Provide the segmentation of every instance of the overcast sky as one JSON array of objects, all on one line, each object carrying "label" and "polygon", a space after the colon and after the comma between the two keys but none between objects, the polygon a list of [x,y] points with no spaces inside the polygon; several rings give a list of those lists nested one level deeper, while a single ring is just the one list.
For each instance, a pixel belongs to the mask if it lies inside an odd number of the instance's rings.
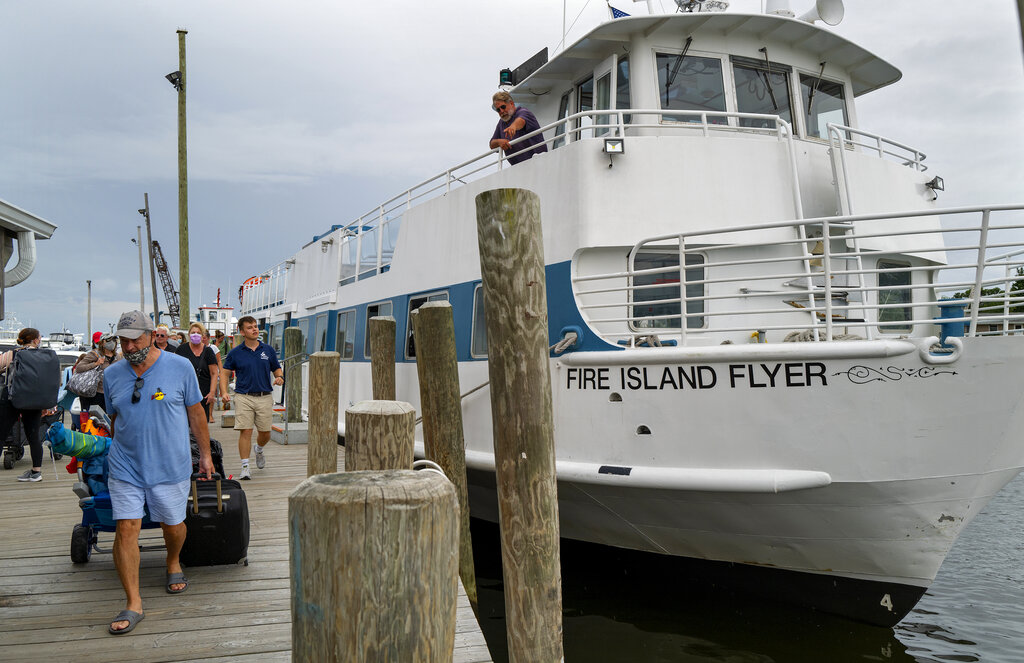
[{"label": "overcast sky", "polygon": [[[47,333],[62,327],[86,331],[86,279],[93,280],[93,329],[106,329],[122,311],[139,307],[137,231],[144,192],[149,193],[154,232],[178,282],[176,93],[163,76],[178,68],[177,28],[187,28],[189,209],[192,307],[213,301],[218,286],[234,305],[239,282],[284,259],[333,223],[346,223],[414,183],[485,151],[496,118],[489,107],[500,67],[515,67],[545,45],[554,53],[562,35],[563,7],[559,0],[390,2],[178,0],[172,3],[140,0],[0,0],[0,198],[59,226],[51,240],[38,243],[39,264],[29,280],[7,291],[7,312]],[[921,149],[947,186],[941,201],[950,205],[1021,202],[1024,177],[1024,78],[1015,1],[979,0],[963,3],[922,0],[848,0],[845,20],[833,30],[893,63],[905,74],[898,84],[857,99],[860,127]],[[566,8],[570,44],[607,17],[604,0],[568,0]],[[636,15],[647,13],[645,3],[616,0],[611,4]],[[729,11],[759,11],[760,0],[733,0]],[[802,14],[811,0],[792,0],[793,9]],[[655,9],[675,7],[671,0],[654,0]],[[152,309],[146,269],[146,312]]]}]

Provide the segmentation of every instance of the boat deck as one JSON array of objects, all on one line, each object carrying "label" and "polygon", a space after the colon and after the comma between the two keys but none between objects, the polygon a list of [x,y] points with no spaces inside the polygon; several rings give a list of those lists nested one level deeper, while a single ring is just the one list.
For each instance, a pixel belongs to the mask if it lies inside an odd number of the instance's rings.
[{"label": "boat deck", "polygon": [[[52,660],[159,661],[289,661],[291,657],[291,630],[287,498],[293,488],[306,477],[306,445],[269,446],[267,467],[244,485],[250,510],[251,534],[249,565],[188,568],[191,585],[184,595],[169,595],[164,591],[164,550],[142,551],[141,580],[146,617],[130,635],[114,637],[106,632],[110,619],[124,607],[124,596],[110,554],[95,553],[86,565],[73,565],[69,556],[72,527],[81,521],[81,512],[71,488],[74,478],[65,471],[66,460],[56,465],[60,480],[55,480],[53,466],[46,457],[42,483],[19,483],[14,478],[29,467],[28,450],[12,471],[0,471],[0,499],[5,506],[0,521],[0,618],[2,625],[0,661]],[[464,663],[491,661],[490,653],[460,584],[454,661]],[[213,424],[210,433],[224,445],[227,472],[237,472],[236,433]],[[143,543],[163,544],[158,529],[143,530]],[[101,533],[99,547],[109,551],[114,535]],[[339,468],[343,466],[344,450],[339,446]]]}]

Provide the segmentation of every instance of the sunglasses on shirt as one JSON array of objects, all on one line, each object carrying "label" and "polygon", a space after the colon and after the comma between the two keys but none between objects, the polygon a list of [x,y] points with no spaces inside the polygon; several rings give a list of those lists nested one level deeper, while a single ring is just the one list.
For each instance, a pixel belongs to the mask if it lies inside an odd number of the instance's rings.
[{"label": "sunglasses on shirt", "polygon": [[133,404],[138,403],[141,399],[141,389],[144,384],[144,380],[142,377],[138,377],[135,381],[134,386],[134,390],[131,397],[131,403]]}]

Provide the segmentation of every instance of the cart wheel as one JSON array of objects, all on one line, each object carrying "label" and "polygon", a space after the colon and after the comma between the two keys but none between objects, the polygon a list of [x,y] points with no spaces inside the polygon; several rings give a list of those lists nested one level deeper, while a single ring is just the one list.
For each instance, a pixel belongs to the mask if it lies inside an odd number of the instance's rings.
[{"label": "cart wheel", "polygon": [[92,549],[92,532],[90,527],[80,525],[76,525],[73,530],[71,541],[70,554],[72,562],[77,564],[81,563],[85,563],[90,560]]},{"label": "cart wheel", "polygon": [[8,470],[13,469],[15,460],[13,454],[10,453],[10,451],[5,449],[3,453],[3,469]]}]

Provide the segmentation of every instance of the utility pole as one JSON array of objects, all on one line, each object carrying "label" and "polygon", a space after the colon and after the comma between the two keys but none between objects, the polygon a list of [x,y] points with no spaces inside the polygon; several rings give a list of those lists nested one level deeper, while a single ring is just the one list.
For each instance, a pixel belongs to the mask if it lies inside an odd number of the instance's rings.
[{"label": "utility pole", "polygon": [[178,136],[179,206],[179,263],[180,297],[180,325],[187,326],[190,320],[189,248],[188,217],[186,114],[186,61],[185,38],[187,30],[178,28],[179,58],[178,82],[176,86],[178,93]]},{"label": "utility pole", "polygon": [[144,274],[142,250],[141,235],[141,226],[137,224],[137,239],[139,258],[139,272],[140,294],[140,311],[144,314]]},{"label": "utility pole", "polygon": [[87,343],[89,343],[91,348],[92,339],[91,316],[91,280],[87,280]]},{"label": "utility pole", "polygon": [[159,324],[160,310],[158,304],[158,300],[154,262],[154,256],[148,198],[148,193],[144,193],[145,207],[137,211],[144,216],[147,230],[147,244],[151,281],[151,289],[153,301],[153,305],[154,325]]}]

